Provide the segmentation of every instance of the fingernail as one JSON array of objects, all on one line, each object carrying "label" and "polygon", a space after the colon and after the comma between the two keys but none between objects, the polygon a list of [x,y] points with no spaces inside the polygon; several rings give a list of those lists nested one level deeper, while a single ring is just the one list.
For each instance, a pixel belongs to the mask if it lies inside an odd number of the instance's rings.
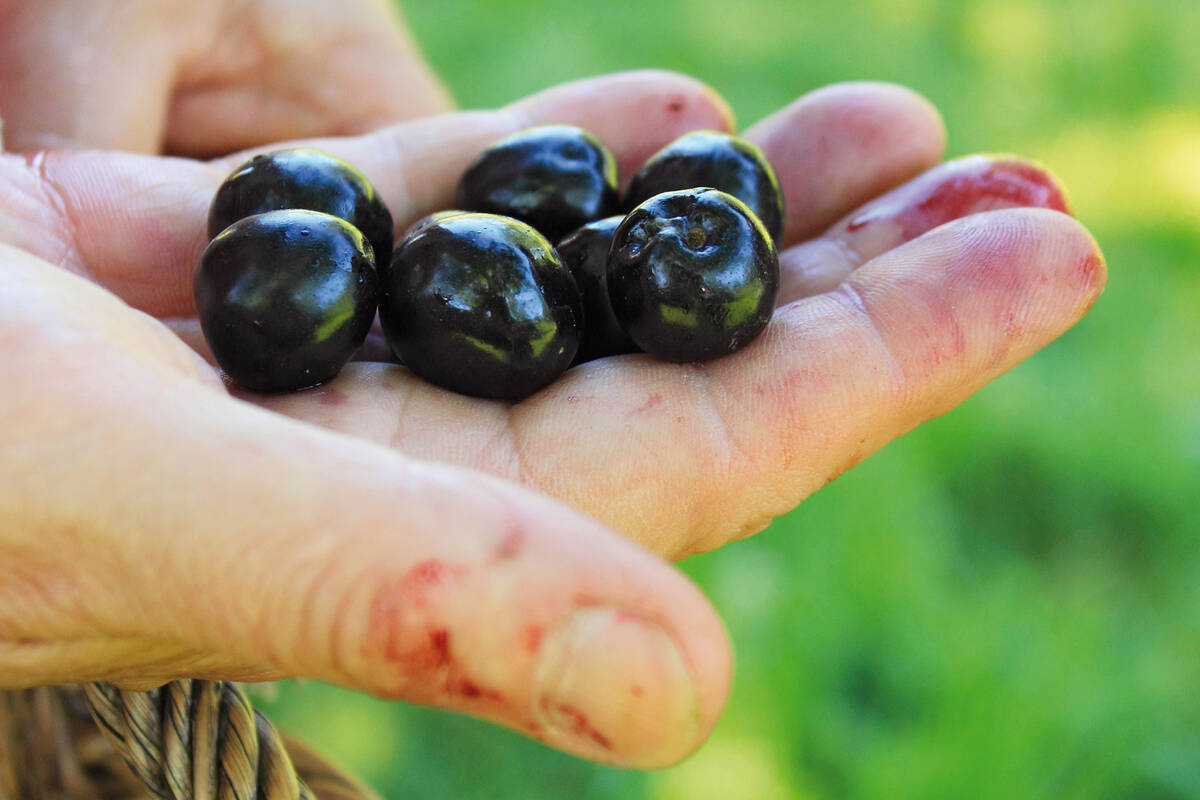
[{"label": "fingernail", "polygon": [[612,608],[590,607],[577,610],[565,625],[545,641],[536,677],[535,714],[547,737],[565,749],[595,758],[632,765],[663,766],[686,756],[699,744],[700,727],[698,699],[692,676],[676,642],[658,623]]}]

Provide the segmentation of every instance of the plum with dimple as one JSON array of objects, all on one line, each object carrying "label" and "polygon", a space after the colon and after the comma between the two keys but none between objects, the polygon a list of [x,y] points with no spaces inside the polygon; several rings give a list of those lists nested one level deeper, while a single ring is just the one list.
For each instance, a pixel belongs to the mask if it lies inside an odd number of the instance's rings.
[{"label": "plum with dimple", "polygon": [[635,208],[616,229],[609,258],[607,278],[610,302],[616,319],[640,349],[660,359],[677,362],[702,361],[726,355],[746,346],[764,330],[774,310],[780,282],[778,255],[772,240],[759,218],[740,200],[716,189],[702,188],[658,194]]}]

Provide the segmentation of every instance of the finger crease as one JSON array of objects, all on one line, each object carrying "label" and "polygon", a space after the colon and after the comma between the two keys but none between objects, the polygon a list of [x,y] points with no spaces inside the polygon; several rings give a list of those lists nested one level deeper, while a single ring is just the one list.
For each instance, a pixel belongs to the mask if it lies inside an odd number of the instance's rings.
[{"label": "finger crease", "polygon": [[46,151],[39,151],[28,159],[28,167],[32,171],[47,206],[54,212],[59,224],[60,235],[57,239],[62,248],[55,257],[45,259],[59,267],[79,275],[92,278],[85,267],[79,251],[78,226],[71,212],[71,207],[63,190],[51,177],[46,168]]},{"label": "finger crease", "polygon": [[889,390],[895,397],[906,398],[909,391],[910,379],[901,362],[894,353],[885,335],[867,306],[865,298],[857,287],[849,281],[845,281],[828,294],[840,299],[850,308],[864,319],[872,335],[890,363],[893,371],[893,383]]},{"label": "finger crease", "polygon": [[528,463],[524,451],[524,445],[519,434],[516,416],[519,406],[513,405],[507,408],[505,424],[510,451],[510,468],[515,475],[515,478],[520,485],[536,488],[536,484],[532,481],[532,477],[528,470]]}]

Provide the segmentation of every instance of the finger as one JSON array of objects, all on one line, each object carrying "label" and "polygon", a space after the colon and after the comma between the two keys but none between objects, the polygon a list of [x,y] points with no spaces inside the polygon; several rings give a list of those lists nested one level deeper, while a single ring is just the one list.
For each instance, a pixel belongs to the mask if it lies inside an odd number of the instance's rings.
[{"label": "finger", "polygon": [[269,407],[295,417],[392,446],[419,457],[472,466],[534,486],[603,521],[660,554],[678,558],[756,532],[851,465],[924,420],[944,412],[1061,334],[1084,314],[1101,290],[1106,272],[1093,239],[1069,217],[1042,209],[982,213],[947,224],[860,267],[839,290],[781,307],[763,336],[737,355],[700,365],[672,365],[637,356],[604,359],[573,369],[551,387],[515,407],[456,396],[418,380],[400,366],[350,365],[338,380],[314,392],[260,399]]},{"label": "finger", "polygon": [[174,36],[148,35],[147,31],[176,30],[180,13],[195,17],[207,16],[203,3],[179,7],[139,0],[132,2],[107,4],[102,14],[73,3],[42,2],[8,3],[0,27],[0,111],[6,119],[8,150],[27,151],[53,148],[94,147],[156,153],[161,146],[165,116],[180,42]]},{"label": "finger", "polygon": [[[120,674],[128,681],[190,674],[311,676],[394,698],[442,706],[493,720],[580,755],[620,764],[657,767],[684,757],[706,737],[724,701],[729,677],[728,642],[708,602],[682,575],[638,547],[548,499],[482,475],[403,459],[387,450],[305,426],[229,398],[158,359],[158,349],[171,337],[91,284],[1,247],[4,280],[0,287],[0,338],[11,344],[0,363],[0,377],[23,390],[0,408],[0,519],[0,675],[5,686],[32,685],[72,664],[74,681]],[[33,335],[52,319],[54,335]]]},{"label": "finger", "polygon": [[[0,157],[0,239],[96,280],[135,307],[160,317],[193,314],[192,277],[206,242],[207,208],[218,186],[242,155],[208,165],[188,160],[93,152],[43,154],[29,163],[15,156]],[[699,127],[718,128],[728,125],[727,107],[705,86],[689,78],[661,72],[637,72],[582,81],[549,90],[498,111],[456,113],[403,124],[360,138],[318,140],[301,144],[322,148],[355,164],[373,181],[392,211],[399,231],[417,217],[450,205],[460,173],[479,151],[503,136],[529,126],[568,122],[595,131],[623,164],[637,163],[685,130]]]},{"label": "finger", "polygon": [[225,22],[220,35],[191,71],[182,75],[171,105],[166,134],[167,151],[195,157],[212,157],[268,143],[306,137],[359,134],[405,120],[444,113],[453,107],[448,92],[423,59],[414,40],[403,25],[394,3],[377,1],[330,3],[323,0],[258,0]]},{"label": "finger", "polygon": [[982,211],[1020,207],[1041,207],[1069,213],[1064,190],[1055,177],[1042,166],[1021,157],[978,155],[943,163],[845,216],[821,236],[780,253],[781,279],[780,304],[834,289],[859,265],[952,220]]},{"label": "finger", "polygon": [[945,131],[939,113],[927,100],[910,90],[896,85],[864,82],[835,85],[816,90],[749,128],[744,136],[761,146],[778,173],[785,198],[785,245],[814,236],[852,209],[938,163],[945,148]]}]

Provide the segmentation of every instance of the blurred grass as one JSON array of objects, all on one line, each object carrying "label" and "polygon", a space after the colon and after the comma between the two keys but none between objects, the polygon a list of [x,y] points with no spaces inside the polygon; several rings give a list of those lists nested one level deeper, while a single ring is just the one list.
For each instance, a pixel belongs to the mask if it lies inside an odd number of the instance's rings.
[{"label": "blurred grass", "polygon": [[686,563],[727,619],[738,652],[738,676],[727,714],[707,747],[680,767],[654,774],[623,772],[578,762],[483,724],[433,711],[395,706],[315,684],[285,686],[271,713],[394,798],[564,798],[577,800],[782,800],[850,798],[1031,798],[1137,800],[1200,799],[1200,186],[1200,4],[1191,0],[979,0],[975,2],[786,0],[624,0],[587,4],[556,0],[412,0],[405,8],[419,39],[463,106],[490,107],[558,82],[601,72],[652,65],[697,75],[727,96],[744,125],[828,82],[868,78],[906,83],[930,97],[946,115],[952,156],[978,151],[1015,151],[1046,161],[1068,184],[1077,213],[1102,243],[1112,271],[1108,291],[1082,325],[949,415],[921,427],[813,497],[759,537]]}]

